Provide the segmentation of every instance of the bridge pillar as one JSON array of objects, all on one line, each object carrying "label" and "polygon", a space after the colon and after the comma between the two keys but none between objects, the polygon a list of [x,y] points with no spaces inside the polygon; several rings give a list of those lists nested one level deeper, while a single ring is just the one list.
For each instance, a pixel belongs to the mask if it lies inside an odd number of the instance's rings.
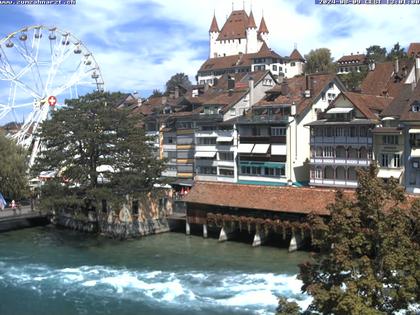
[{"label": "bridge pillar", "polygon": [[252,245],[254,247],[260,246],[261,245],[266,241],[267,237],[265,233],[261,231],[257,230],[254,236],[254,237]]},{"label": "bridge pillar", "polygon": [[190,225],[187,219],[186,221],[186,235],[190,235],[191,233],[190,229]]},{"label": "bridge pillar", "polygon": [[206,238],[208,237],[207,224],[203,224],[203,237]]},{"label": "bridge pillar", "polygon": [[230,237],[231,238],[234,233],[234,228],[225,226],[223,226],[220,232],[219,238],[219,242],[227,241]]},{"label": "bridge pillar", "polygon": [[294,229],[292,232],[291,242],[290,240],[290,242],[288,251],[290,252],[297,251],[302,245],[302,241],[303,241],[300,233],[295,233]]}]

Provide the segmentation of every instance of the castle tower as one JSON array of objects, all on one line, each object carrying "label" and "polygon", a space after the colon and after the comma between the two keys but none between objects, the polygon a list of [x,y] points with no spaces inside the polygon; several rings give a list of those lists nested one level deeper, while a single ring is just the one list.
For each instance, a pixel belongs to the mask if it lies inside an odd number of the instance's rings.
[{"label": "castle tower", "polygon": [[257,28],[254,17],[252,12],[251,10],[248,20],[248,24],[246,28],[246,41],[247,39],[246,48],[246,53],[253,53],[257,52],[259,48],[258,46]]},{"label": "castle tower", "polygon": [[258,35],[260,35],[261,39],[267,43],[268,43],[268,37],[269,33],[264,17],[262,17],[260,24],[259,30],[258,31]]},{"label": "castle tower", "polygon": [[209,30],[210,44],[210,51],[209,58],[213,58],[217,57],[217,39],[219,36],[220,32],[215,15],[215,13]]}]

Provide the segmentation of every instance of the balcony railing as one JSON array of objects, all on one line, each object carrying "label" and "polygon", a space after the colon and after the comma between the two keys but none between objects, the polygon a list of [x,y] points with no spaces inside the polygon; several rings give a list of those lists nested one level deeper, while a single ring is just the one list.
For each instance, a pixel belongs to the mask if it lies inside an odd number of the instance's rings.
[{"label": "balcony railing", "polygon": [[312,136],[310,139],[310,143],[313,144],[372,144],[372,137],[348,137],[344,136],[340,137],[328,137],[316,136]]},{"label": "balcony railing", "polygon": [[358,185],[357,180],[336,179],[335,179],[311,179],[310,181],[310,185],[319,186],[330,186],[337,187],[335,186],[341,187],[345,187],[356,188]]},{"label": "balcony railing", "polygon": [[253,143],[258,144],[256,143],[276,144],[286,144],[286,136],[240,136],[240,143]]},{"label": "balcony railing", "polygon": [[310,160],[312,164],[323,164],[334,165],[332,164],[340,165],[361,166],[366,166],[370,165],[372,161],[370,159],[358,158],[353,158],[327,157],[314,157]]}]

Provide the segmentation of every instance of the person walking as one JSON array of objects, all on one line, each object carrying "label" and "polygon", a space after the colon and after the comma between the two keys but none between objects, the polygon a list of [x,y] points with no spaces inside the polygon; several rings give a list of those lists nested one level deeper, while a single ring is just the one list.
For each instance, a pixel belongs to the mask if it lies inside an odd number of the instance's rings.
[{"label": "person walking", "polygon": [[16,214],[16,204],[15,200],[12,200],[11,204],[11,208],[12,208],[14,214]]},{"label": "person walking", "polygon": [[7,204],[2,194],[0,192],[0,211],[3,211],[5,208]]}]

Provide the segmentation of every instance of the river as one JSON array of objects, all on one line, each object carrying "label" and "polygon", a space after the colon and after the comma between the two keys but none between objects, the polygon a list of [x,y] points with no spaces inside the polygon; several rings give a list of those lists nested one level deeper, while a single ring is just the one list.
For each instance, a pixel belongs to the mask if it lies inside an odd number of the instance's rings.
[{"label": "river", "polygon": [[295,299],[302,306],[309,305],[309,298],[300,293],[301,282],[296,279],[297,265],[308,258],[308,254],[303,252],[288,253],[285,249],[266,247],[253,248],[248,244],[237,242],[218,243],[217,239],[204,239],[198,236],[186,236],[180,233],[169,233],[146,237],[138,240],[120,241],[49,227],[40,227],[0,234],[0,315],[49,314],[65,315],[70,314],[154,314],[158,315],[197,314],[274,314],[277,303],[277,296],[282,295]]}]

